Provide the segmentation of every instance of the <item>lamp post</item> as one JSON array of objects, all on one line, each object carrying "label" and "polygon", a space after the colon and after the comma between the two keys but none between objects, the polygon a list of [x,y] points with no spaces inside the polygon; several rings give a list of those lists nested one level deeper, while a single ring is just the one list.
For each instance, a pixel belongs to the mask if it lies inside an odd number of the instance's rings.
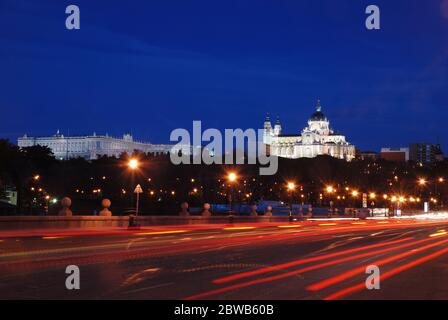
[{"label": "lamp post", "polygon": [[236,173],[234,172],[229,172],[227,176],[227,180],[228,180],[230,186],[229,197],[229,207],[230,213],[231,215],[233,211],[232,208],[234,186],[237,181],[238,177]]},{"label": "lamp post", "polygon": [[445,180],[443,177],[439,177],[439,178],[432,180],[428,180],[424,178],[419,178],[418,183],[419,186],[424,187],[428,184],[432,182],[434,185],[434,197],[436,197],[434,200],[432,197],[430,197],[431,193],[431,191],[429,191],[429,195],[427,195],[427,198],[429,198],[425,203],[424,211],[425,210],[429,209],[428,206],[429,202],[434,202],[432,203],[437,204],[437,198],[438,196],[439,198],[438,191],[438,184],[442,184],[446,181]]},{"label": "lamp post", "polygon": [[[128,163],[128,167],[131,171],[133,173],[138,169],[140,164],[137,158],[131,158]],[[143,192],[141,186],[138,184],[135,188],[134,192],[136,195],[136,215],[138,215],[139,205],[139,194]]]},{"label": "lamp post", "polygon": [[290,204],[289,213],[289,222],[292,222],[293,220],[292,209],[293,211],[293,192],[295,191],[296,187],[295,183],[293,182],[288,182],[287,187],[287,189],[289,193],[289,200]]},{"label": "lamp post", "polygon": [[359,192],[356,190],[352,190],[351,195],[353,199],[352,201],[353,205],[353,210],[354,208],[353,215],[354,216],[356,216],[357,208],[357,199],[359,195]]},{"label": "lamp post", "polygon": [[331,217],[333,213],[333,207],[334,203],[331,197],[330,197],[335,191],[334,187],[330,185],[325,188],[326,193],[328,194],[330,199],[329,203],[330,207],[328,215],[329,216]]}]

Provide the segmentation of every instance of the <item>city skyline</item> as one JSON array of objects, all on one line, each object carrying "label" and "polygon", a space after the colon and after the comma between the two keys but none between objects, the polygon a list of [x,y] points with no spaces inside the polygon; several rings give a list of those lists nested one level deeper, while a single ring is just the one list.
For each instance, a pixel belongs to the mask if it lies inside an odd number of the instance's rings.
[{"label": "city skyline", "polygon": [[191,127],[192,120],[202,120],[205,126],[213,128],[259,128],[267,112],[280,118],[290,132],[299,132],[315,102],[319,98],[334,126],[343,130],[352,143],[363,150],[379,150],[383,146],[399,147],[412,142],[440,143],[445,151],[448,143],[443,139],[448,97],[444,89],[448,82],[446,58],[448,50],[445,39],[448,22],[444,1],[429,1],[423,4],[416,1],[376,1],[382,12],[382,30],[370,31],[364,28],[366,0],[354,5],[327,1],[293,3],[288,1],[278,6],[266,0],[263,5],[210,3],[201,1],[190,4],[150,4],[142,1],[131,7],[125,4],[104,6],[84,1],[78,1],[82,14],[82,28],[73,32],[64,29],[65,7],[52,6],[49,2],[7,1],[2,4],[0,19],[5,26],[0,33],[3,44],[0,63],[2,69],[0,105],[10,120],[0,123],[0,135],[14,141],[25,133],[32,135],[47,135],[59,129],[65,133],[107,132],[114,137],[128,131],[140,139],[158,143],[167,143],[171,129]]},{"label": "city skyline", "polygon": [[[448,0],[280,0],[108,1],[0,0],[0,227],[0,300],[142,300],[151,314],[172,318],[283,318],[304,313],[316,316],[324,309],[335,315],[337,304],[320,309],[315,300],[335,300],[448,300],[446,285],[448,257],[448,166],[446,130],[448,115]],[[121,308],[128,316],[133,309]]]},{"label": "city skyline", "polygon": [[[157,145],[165,145],[174,144],[177,142],[169,140],[155,143],[148,138],[142,139],[139,137],[134,137],[132,131],[126,132],[116,135],[109,135],[110,130],[103,132],[84,133],[76,132],[70,132],[69,128],[65,133],[58,129],[57,128],[56,132],[45,134],[37,135],[27,132],[11,141],[12,143],[17,144],[20,139],[27,138],[38,138],[65,137],[77,138],[82,137],[99,137],[114,138],[120,139],[125,136],[129,135],[134,138],[136,138],[135,142]],[[398,145],[390,145],[385,142],[379,142],[381,146],[377,149],[366,149],[356,146],[357,151],[371,152],[371,151],[379,153],[384,149],[400,150],[400,148],[407,148],[410,144],[415,143],[420,144],[418,143],[426,144],[439,145],[440,143],[431,141],[419,140],[414,141],[404,141]],[[273,120],[268,112],[265,117],[265,120],[271,118],[273,125],[280,122],[280,117],[276,116]],[[303,128],[295,132],[291,131],[286,135],[292,137],[293,135],[299,137],[303,130]],[[334,131],[339,134],[340,130]],[[189,127],[185,130],[191,131]],[[320,99],[318,99],[318,104],[320,103]],[[333,129],[332,125],[329,129]],[[248,128],[241,128],[244,130]],[[150,133],[147,137],[152,135]],[[231,128],[234,129],[240,129],[238,128]],[[255,128],[259,130],[262,126],[260,128]],[[0,137],[1,139],[6,137]],[[205,146],[207,143],[203,143]]]}]

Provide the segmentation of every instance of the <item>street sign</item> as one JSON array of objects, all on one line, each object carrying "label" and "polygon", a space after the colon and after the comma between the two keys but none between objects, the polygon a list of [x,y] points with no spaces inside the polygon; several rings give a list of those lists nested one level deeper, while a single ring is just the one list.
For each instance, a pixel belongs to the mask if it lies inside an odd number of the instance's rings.
[{"label": "street sign", "polygon": [[142,187],[141,187],[139,183],[135,188],[134,193],[140,194],[138,193],[143,193]]},{"label": "street sign", "polygon": [[363,193],[362,198],[362,206],[363,208],[367,208],[367,194],[365,193]]},{"label": "street sign", "polygon": [[139,194],[143,193],[142,186],[141,188],[140,184],[137,184],[136,188],[135,186],[134,194],[135,192],[137,196],[135,197],[137,198],[136,201],[136,216],[138,215],[139,209]]}]

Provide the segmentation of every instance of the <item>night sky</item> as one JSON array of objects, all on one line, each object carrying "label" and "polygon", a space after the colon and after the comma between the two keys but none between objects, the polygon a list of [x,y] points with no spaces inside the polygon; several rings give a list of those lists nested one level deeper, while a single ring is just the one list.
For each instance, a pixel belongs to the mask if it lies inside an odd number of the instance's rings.
[{"label": "night sky", "polygon": [[[159,143],[168,143],[170,132],[176,128],[191,128],[193,120],[202,120],[205,127],[220,128],[261,128],[266,113],[280,117],[285,133],[300,133],[319,98],[333,128],[345,134],[348,140],[360,148],[377,150],[384,146],[404,146],[411,142],[422,141],[441,143],[444,151],[448,153],[447,133],[448,124],[448,0],[340,0],[273,0],[269,1],[221,0],[180,1],[162,0],[99,1],[87,0],[57,1],[0,0],[0,137],[16,140],[20,135],[51,135],[58,129],[65,134],[107,133],[117,136],[130,131],[138,139]],[[365,7],[374,3],[381,8],[381,31],[368,31],[365,27]],[[81,30],[71,31],[65,29],[65,7],[70,4],[79,5],[81,12]]]}]

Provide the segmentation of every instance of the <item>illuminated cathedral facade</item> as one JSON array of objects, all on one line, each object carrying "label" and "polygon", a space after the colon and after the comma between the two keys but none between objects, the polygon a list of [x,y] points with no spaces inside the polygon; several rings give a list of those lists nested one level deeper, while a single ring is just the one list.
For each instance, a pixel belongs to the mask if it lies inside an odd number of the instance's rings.
[{"label": "illuminated cathedral facade", "polygon": [[313,158],[319,155],[328,155],[339,159],[343,159],[347,161],[352,161],[355,157],[355,146],[346,141],[345,136],[334,132],[330,127],[329,121],[322,112],[322,108],[318,99],[315,111],[308,120],[308,126],[304,128],[300,134],[282,134],[282,127],[278,118],[273,128],[269,116],[266,119],[264,123],[264,132],[263,139],[269,154],[281,157],[294,159],[299,158]]}]

